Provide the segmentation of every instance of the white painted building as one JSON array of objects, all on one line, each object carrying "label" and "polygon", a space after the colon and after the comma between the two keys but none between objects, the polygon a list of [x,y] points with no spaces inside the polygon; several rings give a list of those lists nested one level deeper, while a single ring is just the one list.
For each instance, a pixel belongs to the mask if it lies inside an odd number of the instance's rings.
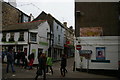
[{"label": "white painted building", "polygon": [[[41,52],[48,54],[49,42],[48,33],[49,35],[50,29],[50,28],[47,22],[48,21],[34,21],[36,22],[31,22],[18,24],[12,25],[4,26],[2,30],[4,32],[0,33],[0,45],[2,45],[4,49],[8,50],[12,48],[15,49],[16,53],[18,49],[19,50],[20,50],[24,51],[27,56],[33,52],[35,55],[34,65],[35,64],[39,63],[36,61],[38,61],[37,58],[38,54]],[[12,38],[14,39],[11,39]]]},{"label": "white painted building", "polygon": [[[104,36],[100,37],[77,37],[77,40],[75,40],[75,46],[77,45],[81,45],[81,51],[84,50],[91,50],[92,52],[91,56],[89,60],[89,61],[88,63],[88,59],[84,58],[86,57],[80,56],[80,54],[79,50],[75,50],[75,68],[79,69],[83,68],[81,69],[99,69],[114,70],[118,70],[119,68],[119,64],[120,58],[119,54],[120,50],[118,49],[120,45],[118,41],[119,41],[119,36]],[[98,53],[101,52],[102,52],[102,55]],[[84,52],[83,54],[85,54]]]},{"label": "white painted building", "polygon": [[60,60],[61,58],[60,57],[64,50],[64,43],[65,37],[64,39],[65,35],[64,37],[65,31],[65,29],[63,28],[64,27],[59,24],[54,20],[53,21],[53,28],[54,26],[53,31],[54,37],[53,41],[54,39],[53,44],[53,51],[52,56],[53,56],[55,60]]}]

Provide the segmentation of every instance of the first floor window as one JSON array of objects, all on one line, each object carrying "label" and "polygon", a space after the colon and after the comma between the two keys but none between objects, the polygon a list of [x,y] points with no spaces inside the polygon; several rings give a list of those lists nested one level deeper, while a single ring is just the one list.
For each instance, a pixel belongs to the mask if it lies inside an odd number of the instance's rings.
[{"label": "first floor window", "polygon": [[30,33],[30,41],[36,41],[37,39],[37,33]]}]

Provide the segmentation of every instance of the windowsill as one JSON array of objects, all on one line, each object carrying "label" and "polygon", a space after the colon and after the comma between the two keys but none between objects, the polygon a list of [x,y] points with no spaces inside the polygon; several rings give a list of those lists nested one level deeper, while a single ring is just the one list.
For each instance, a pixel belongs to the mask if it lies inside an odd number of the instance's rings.
[{"label": "windowsill", "polygon": [[37,41],[30,41],[30,43],[37,43]]},{"label": "windowsill", "polygon": [[103,63],[110,63],[110,60],[91,60],[91,62]]}]

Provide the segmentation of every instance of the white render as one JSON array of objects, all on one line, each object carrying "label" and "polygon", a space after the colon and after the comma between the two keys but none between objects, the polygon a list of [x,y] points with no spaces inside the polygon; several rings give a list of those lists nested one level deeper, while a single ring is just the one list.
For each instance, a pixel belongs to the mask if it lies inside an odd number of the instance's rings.
[{"label": "white render", "polygon": [[[54,29],[53,27],[54,31],[53,30],[54,38],[54,45],[58,45],[64,47],[64,31],[66,30],[54,21]],[[58,43],[58,35],[60,35],[60,43]],[[57,28],[58,25],[58,30]],[[61,31],[61,29],[62,29],[62,30]]]},{"label": "white render", "polygon": [[[37,29],[29,29],[28,31],[24,31],[24,41],[18,41],[18,40],[20,36],[20,32],[19,31],[15,31],[14,34],[14,38],[15,42],[8,42],[8,41],[10,37],[10,32],[8,31],[6,35],[6,38],[7,42],[2,42],[1,40],[3,35],[2,34],[1,32],[0,35],[0,45],[4,45],[8,46],[13,45],[13,46],[18,45],[23,45],[23,51],[25,47],[26,49],[27,47],[27,56],[26,57],[30,54],[31,54],[33,49],[35,50],[35,57],[34,64],[38,64],[37,55],[38,57],[38,48],[43,49],[43,53],[46,53],[47,56],[49,45],[49,40],[48,40],[47,36],[47,32],[50,32],[50,28],[46,20],[45,22],[40,24]],[[37,37],[35,38],[37,38],[35,42],[31,41],[30,40],[30,32],[38,34],[37,35]],[[39,42],[43,42],[48,44],[48,45],[43,45],[39,44]],[[16,52],[16,47],[13,47],[15,50]],[[30,48],[30,53],[29,51],[29,46]],[[29,37],[28,35],[29,33]]]},{"label": "white render", "polygon": [[[120,55],[119,51],[120,52],[118,48],[119,48],[120,45],[118,41],[119,41],[119,36],[103,36],[99,37],[77,37],[78,40],[76,41],[75,39],[75,48],[77,44],[81,45],[82,47],[81,51],[82,50],[92,50],[92,54],[90,59],[89,62],[89,69],[103,69],[114,70],[118,70],[119,66],[118,63],[120,60]],[[105,58],[106,56],[105,60],[110,60],[110,63],[98,62],[91,62],[91,60],[96,60],[96,47],[105,47]],[[75,50],[75,67],[78,68],[82,67],[83,69],[87,69],[87,60],[84,56],[82,59],[83,59],[82,63],[80,60],[81,59],[79,53],[79,51],[77,50]],[[78,43],[79,42],[81,43]]]},{"label": "white render", "polygon": [[[65,29],[55,21],[53,21],[53,28],[54,26],[53,30],[54,38],[53,46],[59,49],[63,49],[61,50],[62,52],[61,53],[58,52],[60,51],[55,51],[57,52],[53,54],[57,54],[56,58],[57,56],[57,60],[58,60],[62,59],[60,58],[60,54],[61,54],[63,53],[64,45],[64,41],[65,37],[64,39]],[[60,43],[58,40],[58,35],[60,35]],[[57,28],[58,25],[58,30]],[[61,48],[58,48],[59,47]]]}]

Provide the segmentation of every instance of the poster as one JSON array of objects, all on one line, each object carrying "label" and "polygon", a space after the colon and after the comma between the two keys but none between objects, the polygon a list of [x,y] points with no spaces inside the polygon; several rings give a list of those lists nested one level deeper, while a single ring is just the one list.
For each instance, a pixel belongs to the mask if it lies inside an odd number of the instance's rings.
[{"label": "poster", "polygon": [[105,60],[105,47],[96,47],[96,60]]}]

